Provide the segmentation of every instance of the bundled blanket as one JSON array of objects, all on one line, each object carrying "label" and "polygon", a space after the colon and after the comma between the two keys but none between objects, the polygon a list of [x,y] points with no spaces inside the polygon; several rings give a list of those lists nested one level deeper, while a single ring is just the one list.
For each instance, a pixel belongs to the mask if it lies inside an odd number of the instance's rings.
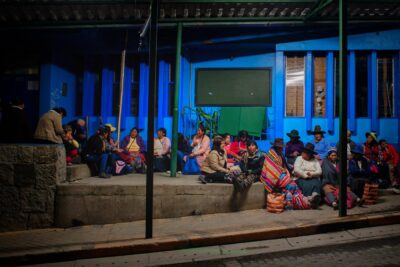
[{"label": "bundled blanket", "polygon": [[282,166],[284,165],[282,158],[273,148],[271,148],[266,155],[260,179],[268,192],[272,192],[278,188],[283,188],[291,182],[290,174],[288,170]]}]

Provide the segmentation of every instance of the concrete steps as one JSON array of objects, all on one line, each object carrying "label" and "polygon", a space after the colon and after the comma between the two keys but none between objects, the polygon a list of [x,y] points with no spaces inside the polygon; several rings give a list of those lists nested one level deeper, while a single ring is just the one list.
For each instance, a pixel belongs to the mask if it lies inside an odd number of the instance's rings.
[{"label": "concrete steps", "polygon": [[67,182],[73,182],[81,179],[90,177],[91,175],[89,167],[85,164],[77,164],[75,165],[67,166],[67,174],[66,178]]},{"label": "concrete steps", "polygon": [[[56,205],[56,215],[55,224],[59,227],[67,227],[75,225],[106,224],[144,220],[146,212],[146,188],[145,184],[146,176],[142,174],[132,174],[123,176],[114,176],[110,179],[103,179],[95,177],[88,178],[67,184],[61,184],[57,186]],[[203,185],[198,182],[198,176],[181,176],[174,178],[169,177],[165,174],[155,174],[154,181],[154,206],[153,213],[155,219],[168,218],[175,218],[194,215],[221,213],[254,209],[262,209],[265,205],[264,186],[260,183],[254,184],[247,193],[240,194],[234,191],[232,184],[209,184]]]}]

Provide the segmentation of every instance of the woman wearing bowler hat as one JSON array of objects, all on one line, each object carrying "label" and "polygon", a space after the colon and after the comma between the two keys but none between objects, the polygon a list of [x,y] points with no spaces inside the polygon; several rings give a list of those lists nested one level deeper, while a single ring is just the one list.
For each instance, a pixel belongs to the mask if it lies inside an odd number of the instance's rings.
[{"label": "woman wearing bowler hat", "polygon": [[286,144],[285,151],[285,155],[287,158],[287,162],[290,168],[293,168],[294,163],[296,159],[302,152],[304,148],[304,144],[300,139],[299,132],[294,129],[289,133],[286,135],[290,137],[290,141]]},{"label": "woman wearing bowler hat", "polygon": [[294,173],[298,178],[296,182],[302,191],[305,196],[310,197],[310,201],[313,205],[313,209],[317,207],[321,199],[320,195],[321,189],[321,185],[320,178],[322,171],[319,161],[314,157],[317,153],[314,149],[314,145],[307,142],[302,153],[296,160],[294,166]]}]

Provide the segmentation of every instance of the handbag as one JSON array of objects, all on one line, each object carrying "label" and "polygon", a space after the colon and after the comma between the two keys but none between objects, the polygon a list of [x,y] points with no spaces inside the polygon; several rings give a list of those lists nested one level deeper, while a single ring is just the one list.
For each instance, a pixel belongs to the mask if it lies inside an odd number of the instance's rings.
[{"label": "handbag", "polygon": [[186,162],[182,171],[184,175],[195,174],[199,174],[201,173],[200,168],[200,166],[199,166],[196,158],[194,157],[195,158],[188,157]]}]

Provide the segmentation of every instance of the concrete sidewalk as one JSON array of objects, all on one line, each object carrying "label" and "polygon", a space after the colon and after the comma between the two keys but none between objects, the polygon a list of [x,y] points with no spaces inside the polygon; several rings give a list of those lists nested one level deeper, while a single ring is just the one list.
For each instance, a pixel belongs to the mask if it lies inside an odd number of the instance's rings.
[{"label": "concrete sidewalk", "polygon": [[84,258],[100,257],[143,253],[201,246],[205,246],[297,236],[313,234],[345,229],[400,223],[400,195],[383,195],[378,204],[372,206],[356,207],[348,212],[349,216],[342,218],[338,217],[337,212],[326,206],[321,206],[319,210],[287,211],[280,214],[272,214],[262,210],[251,210],[239,212],[154,220],[154,239],[144,239],[145,221],[140,221],[116,224],[87,226],[62,229],[60,228],[13,232],[4,233],[0,234],[0,261],[9,264],[17,264],[66,260]]}]

